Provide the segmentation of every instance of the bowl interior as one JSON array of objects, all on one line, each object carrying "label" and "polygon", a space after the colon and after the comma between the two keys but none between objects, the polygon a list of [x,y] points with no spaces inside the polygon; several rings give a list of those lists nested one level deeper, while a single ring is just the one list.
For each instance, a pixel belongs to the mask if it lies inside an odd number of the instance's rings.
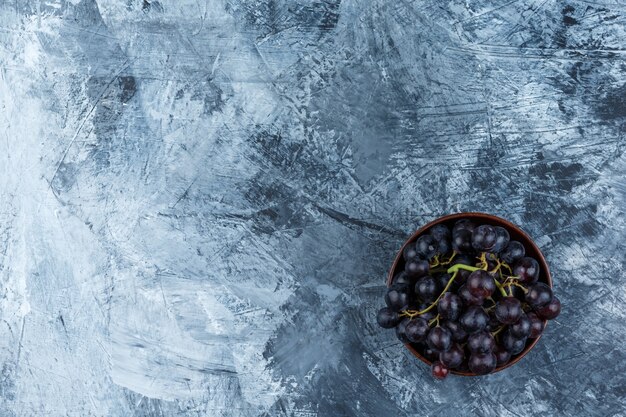
[{"label": "bowl interior", "polygon": [[[404,260],[402,254],[406,246],[411,243],[433,226],[439,224],[443,224],[451,228],[457,220],[467,218],[472,220],[477,224],[487,224],[504,227],[509,232],[511,240],[516,240],[522,243],[525,247],[526,255],[534,258],[538,261],[540,268],[539,282],[543,282],[552,287],[552,281],[548,265],[543,255],[540,250],[530,237],[517,226],[506,220],[499,217],[483,213],[474,212],[453,214],[441,217],[425,225],[416,231],[404,244],[396,256],[387,279],[387,286],[390,286],[394,276],[404,269]],[[531,350],[542,336],[530,340],[523,351],[514,357],[506,364],[497,368],[492,372],[498,372],[515,364]],[[423,356],[410,344],[404,344],[416,357],[430,366],[432,362],[427,359]],[[450,372],[454,374],[468,376],[477,376],[474,373],[461,371],[451,370]],[[544,328],[547,323],[544,319]]]}]

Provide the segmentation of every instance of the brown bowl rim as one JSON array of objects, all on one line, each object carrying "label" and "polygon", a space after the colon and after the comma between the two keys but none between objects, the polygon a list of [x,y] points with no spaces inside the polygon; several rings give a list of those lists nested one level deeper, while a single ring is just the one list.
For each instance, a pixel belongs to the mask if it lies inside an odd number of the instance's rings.
[{"label": "brown bowl rim", "polygon": [[[530,245],[534,249],[538,255],[538,261],[543,272],[540,276],[540,281],[544,282],[552,288],[553,284],[549,268],[546,260],[540,249],[529,235],[516,225],[507,220],[497,216],[480,212],[460,212],[439,217],[416,230],[404,243],[397,254],[389,271],[387,282],[387,286],[390,286],[395,275],[395,271],[402,257],[403,252],[406,246],[414,241],[423,233],[435,225],[457,219],[467,218],[482,219],[486,222],[491,222],[497,225],[502,225],[514,230],[527,240],[521,243]],[[503,370],[517,363],[536,345],[544,332],[536,338],[519,354],[514,359],[502,366],[498,367],[493,371],[489,375]],[[416,357],[429,366],[433,364],[431,362],[414,349],[409,343],[404,346]],[[462,376],[481,376],[474,373],[454,370],[450,370],[450,373]],[[544,320],[544,331],[548,321]]]}]

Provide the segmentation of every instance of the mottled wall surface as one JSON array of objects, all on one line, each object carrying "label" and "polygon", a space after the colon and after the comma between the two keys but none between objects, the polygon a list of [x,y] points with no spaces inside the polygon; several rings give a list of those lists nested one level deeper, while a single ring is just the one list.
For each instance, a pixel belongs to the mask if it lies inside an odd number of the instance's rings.
[{"label": "mottled wall surface", "polygon": [[[624,275],[626,183],[626,4],[617,0],[540,1],[170,0],[8,0],[0,3],[0,416],[548,416],[624,416],[626,391],[626,279]],[[471,210],[490,212],[513,220],[536,239],[550,262],[564,310],[534,350],[517,366],[489,377],[434,380],[392,335],[374,324],[387,268],[406,235],[441,214]]]}]

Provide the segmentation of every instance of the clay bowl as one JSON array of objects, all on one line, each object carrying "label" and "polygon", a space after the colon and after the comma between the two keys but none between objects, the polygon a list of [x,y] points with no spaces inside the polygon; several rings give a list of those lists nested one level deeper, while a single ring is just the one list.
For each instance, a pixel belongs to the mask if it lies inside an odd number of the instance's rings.
[{"label": "clay bowl", "polygon": [[[439,218],[423,226],[415,232],[403,245],[397,254],[391,267],[387,280],[387,286],[391,285],[392,280],[395,275],[404,269],[403,251],[406,246],[414,241],[432,227],[438,224],[444,224],[451,228],[457,220],[464,218],[472,219],[477,225],[484,224],[489,224],[503,227],[509,232],[511,240],[516,240],[520,242],[524,245],[526,252],[526,256],[530,256],[536,259],[540,266],[540,271],[539,282],[543,282],[552,287],[552,281],[548,265],[541,251],[529,236],[517,226],[506,220],[499,217],[488,214],[476,212],[467,212],[447,215]],[[512,358],[508,363],[495,369],[492,373],[500,371],[515,364],[523,358],[537,343],[541,337],[541,334],[538,338],[530,339],[524,350],[520,353]],[[432,362],[425,358],[410,344],[404,344],[410,352],[420,360],[430,366]],[[450,370],[450,373],[465,376],[479,376],[471,372]],[[544,320],[544,326],[548,323]]]}]

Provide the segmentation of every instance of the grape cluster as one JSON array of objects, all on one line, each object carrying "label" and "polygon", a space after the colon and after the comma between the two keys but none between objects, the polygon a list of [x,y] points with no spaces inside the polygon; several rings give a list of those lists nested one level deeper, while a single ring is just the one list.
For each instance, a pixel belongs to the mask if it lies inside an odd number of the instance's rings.
[{"label": "grape cluster", "polygon": [[553,295],[551,287],[539,281],[540,269],[538,261],[526,255],[524,244],[511,239],[506,228],[485,224],[479,226],[467,218],[456,222],[451,229],[443,224],[437,224],[403,249],[404,270],[395,275],[385,294],[386,306],[379,311],[377,317],[378,324],[384,328],[395,328],[397,337],[403,342],[410,344],[427,359],[432,362],[432,375],[440,379],[445,378],[451,369],[482,375],[504,365],[523,351],[529,340],[539,337],[544,328],[545,320],[557,318],[561,308],[559,299]]}]

